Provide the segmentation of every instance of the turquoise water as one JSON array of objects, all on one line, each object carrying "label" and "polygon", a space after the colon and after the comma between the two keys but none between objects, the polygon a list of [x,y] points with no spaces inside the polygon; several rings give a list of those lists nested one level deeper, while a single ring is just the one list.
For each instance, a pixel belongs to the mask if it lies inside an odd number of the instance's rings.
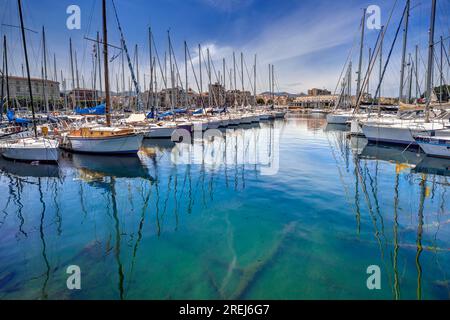
[{"label": "turquoise water", "polygon": [[[227,140],[217,138],[194,142],[194,146],[176,145],[161,141],[147,141],[138,158],[101,157],[63,154],[59,166],[36,166],[0,161],[0,299],[450,299],[450,246],[449,161],[432,159],[400,149],[369,145],[362,139],[347,139],[343,128],[327,126],[321,117],[306,117],[248,127],[227,133]],[[68,291],[66,268],[77,264],[81,269],[81,290]],[[381,290],[368,290],[366,268],[377,264],[381,270]],[[199,151],[217,160],[214,164],[197,156]],[[266,175],[263,170],[271,164],[277,174]],[[186,149],[198,150],[189,159]]]}]

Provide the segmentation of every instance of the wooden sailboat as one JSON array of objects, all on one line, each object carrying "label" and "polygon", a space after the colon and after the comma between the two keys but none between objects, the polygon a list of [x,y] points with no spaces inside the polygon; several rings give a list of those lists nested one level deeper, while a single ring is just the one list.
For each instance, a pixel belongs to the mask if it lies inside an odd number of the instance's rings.
[{"label": "wooden sailboat", "polygon": [[106,97],[105,101],[106,109],[106,127],[87,127],[70,131],[67,137],[69,144],[69,149],[74,152],[101,154],[136,154],[141,147],[144,136],[143,132],[137,132],[131,128],[111,127],[111,117],[110,113],[111,107],[109,78],[108,53],[108,40],[106,10],[106,0],[102,0],[103,26],[104,63],[105,91]]},{"label": "wooden sailboat", "polygon": [[28,56],[23,17],[22,12],[21,0],[18,0],[18,5],[22,36],[27,73],[28,82],[32,112],[34,132],[34,137],[27,138],[16,140],[10,140],[0,145],[0,150],[3,156],[8,159],[20,161],[31,161],[54,162],[58,160],[58,151],[59,145],[58,141],[45,137],[38,137],[37,131],[32,89]]}]

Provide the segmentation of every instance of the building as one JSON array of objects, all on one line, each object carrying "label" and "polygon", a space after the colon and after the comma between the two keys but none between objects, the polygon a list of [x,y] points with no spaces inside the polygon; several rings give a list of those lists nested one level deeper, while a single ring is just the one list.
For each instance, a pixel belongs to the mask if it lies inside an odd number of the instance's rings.
[{"label": "building", "polygon": [[325,89],[322,89],[315,88],[308,90],[308,96],[327,96],[331,95],[331,92]]},{"label": "building", "polygon": [[290,94],[284,93],[282,94],[278,93],[273,95],[269,93],[262,93],[264,94],[257,95],[257,100],[263,100],[265,105],[273,104],[275,105],[284,106],[289,104],[293,99]]},{"label": "building", "polygon": [[[60,93],[59,82],[49,80],[45,80],[36,78],[32,78],[31,82],[33,97],[38,100],[44,100],[45,96],[46,96],[48,100],[55,100],[60,99]],[[28,99],[30,94],[29,91],[28,79],[21,77],[12,76],[8,77],[10,97],[12,99]]]},{"label": "building", "polygon": [[290,105],[294,107],[313,108],[328,108],[332,106],[336,105],[339,99],[339,95],[334,95],[328,94],[330,95],[317,95],[315,96],[311,95],[298,97],[293,100],[290,104]]},{"label": "building", "polygon": [[89,106],[93,106],[99,104],[100,100],[98,96],[98,91],[90,89],[83,89],[77,88],[69,92],[69,101],[72,101],[72,103],[76,103],[78,107],[79,106],[85,107]]},{"label": "building", "polygon": [[[211,95],[211,99],[210,104],[213,106],[221,106],[225,105],[226,101],[226,92],[224,86],[218,83],[214,83],[216,84],[209,85],[209,92]],[[209,95],[208,97],[208,102],[209,100]]]},{"label": "building", "polygon": [[228,90],[226,94],[226,105],[231,106],[235,106],[235,105],[239,106],[246,105],[244,106],[250,105],[254,103],[254,100],[252,95],[249,91],[245,91],[243,92],[239,90]]}]

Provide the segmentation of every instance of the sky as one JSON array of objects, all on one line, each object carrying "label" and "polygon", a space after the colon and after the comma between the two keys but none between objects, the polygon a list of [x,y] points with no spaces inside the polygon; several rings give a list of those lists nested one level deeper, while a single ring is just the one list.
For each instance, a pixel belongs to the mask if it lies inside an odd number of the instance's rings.
[{"label": "sky", "polygon": [[[257,67],[257,92],[267,91],[269,87],[268,64],[275,64],[276,91],[299,93],[314,87],[335,91],[341,72],[349,55],[353,64],[353,80],[356,80],[356,67],[358,63],[360,29],[362,10],[370,5],[378,5],[381,9],[381,22],[388,27],[383,55],[387,57],[400,21],[406,0],[344,0],[340,1],[322,0],[114,0],[132,58],[137,44],[139,57],[140,87],[148,86],[150,71],[148,37],[148,27],[152,29],[160,59],[164,60],[164,52],[168,50],[167,34],[169,29],[180,76],[184,80],[184,40],[188,43],[194,66],[198,77],[198,44],[202,44],[204,58],[208,47],[217,74],[222,68],[222,59],[226,58],[227,82],[229,87],[229,69],[233,68],[232,56],[235,51],[240,71],[240,53],[244,52],[244,85],[247,90],[251,90],[253,79],[252,72],[256,53]],[[69,37],[73,40],[74,47],[77,52],[78,66],[86,86],[92,86],[92,44],[85,37],[95,38],[97,31],[101,31],[101,0],[22,0],[26,27],[37,32],[27,32],[33,76],[40,76],[42,61],[42,45],[41,30],[45,25],[47,37],[47,50],[49,57],[49,74],[53,74],[53,55],[56,55],[58,79],[62,70],[69,87],[71,82],[69,52]],[[415,46],[419,44],[420,83],[423,88],[430,17],[430,0],[411,0],[410,26],[407,46],[408,52],[414,55]],[[19,30],[6,25],[18,25],[17,0],[0,0],[1,34],[8,37],[8,53],[10,57],[10,73],[20,75],[23,62],[23,52]],[[382,90],[386,96],[395,96],[399,86],[400,76],[402,31],[392,50],[392,56],[386,72]],[[437,0],[438,6],[436,37],[450,35],[450,0]],[[108,16],[109,44],[120,45],[120,37],[112,6],[112,0],[107,0]],[[66,10],[69,5],[78,5],[81,10],[81,30],[68,30],[66,26],[67,15]],[[364,45],[363,71],[367,69],[369,48],[374,46],[379,30],[366,30]],[[121,58],[112,61],[110,68],[112,89],[117,87]],[[193,90],[198,91],[189,61],[189,83]],[[374,71],[370,90],[374,91],[378,76],[378,68]],[[109,51],[111,57],[119,54],[115,48]],[[208,82],[204,66],[203,83]],[[242,79],[238,74],[238,88]],[[445,41],[448,52],[450,41]],[[127,70],[126,75],[127,88],[129,74]]]}]

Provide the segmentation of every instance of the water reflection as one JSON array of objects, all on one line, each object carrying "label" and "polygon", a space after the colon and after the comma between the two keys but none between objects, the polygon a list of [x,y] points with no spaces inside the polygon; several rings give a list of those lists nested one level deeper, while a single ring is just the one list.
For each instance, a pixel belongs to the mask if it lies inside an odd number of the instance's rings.
[{"label": "water reflection", "polygon": [[[37,299],[293,299],[359,298],[374,299],[448,299],[449,293],[447,271],[450,264],[450,211],[447,199],[448,177],[448,162],[427,158],[421,153],[371,145],[362,139],[350,139],[346,130],[327,127],[322,116],[265,123],[232,131],[222,131],[222,136],[180,144],[162,140],[146,141],[138,157],[104,157],[64,154],[58,167],[14,165],[0,160],[0,299],[24,298]],[[82,292],[67,292],[65,268],[73,263],[85,270]],[[381,266],[383,274],[382,290],[378,293],[370,292],[365,287],[366,267],[373,264]],[[273,159],[276,152],[280,153],[280,170],[276,176],[263,176],[260,169]],[[187,154],[191,161],[179,161]],[[277,150],[277,131],[281,135]]]},{"label": "water reflection", "polygon": [[[358,137],[349,137],[341,132],[347,132],[343,127],[333,127],[327,126],[324,130],[328,135],[328,139],[336,155],[341,155],[335,160],[338,170],[344,166],[348,168],[346,152],[342,150],[348,146],[346,140],[349,140],[354,160],[354,174],[356,178],[354,184],[354,200],[351,204],[356,210],[357,226],[361,223],[359,190],[363,193],[366,206],[373,225],[373,235],[378,246],[384,271],[392,268],[393,277],[388,273],[389,284],[393,292],[393,300],[402,298],[401,287],[408,287],[408,282],[403,271],[399,271],[399,256],[409,256],[409,249],[415,248],[414,260],[416,272],[416,282],[415,299],[423,299],[423,279],[431,276],[424,274],[426,269],[430,269],[429,261],[425,261],[427,268],[423,266],[423,250],[433,253],[450,251],[448,243],[448,233],[444,233],[444,238],[437,242],[438,230],[434,236],[434,244],[424,245],[424,241],[429,241],[425,231],[425,220],[428,212],[429,219],[438,220],[427,224],[439,230],[449,224],[449,219],[443,226],[440,217],[446,209],[445,196],[450,164],[448,160],[428,157],[419,150],[414,150],[367,143],[366,139]],[[393,222],[389,218],[389,209],[381,209],[382,202],[389,199],[379,199],[379,182],[381,178],[385,187],[389,187],[389,179],[392,175],[393,179]],[[411,213],[417,210],[417,218],[410,217],[409,221],[400,215],[401,211],[405,212],[405,207],[401,207],[402,197],[410,200]],[[434,193],[442,195],[437,203],[441,213],[431,214],[432,203],[435,198]],[[393,225],[392,244],[385,229],[385,216]],[[385,174],[380,178],[380,165],[394,169],[394,175]],[[415,224],[415,245],[407,241]],[[352,181],[345,178],[342,182],[346,190],[350,189],[348,184]],[[390,251],[391,244],[393,246],[390,261],[386,258],[386,250]],[[448,281],[444,280],[448,294]],[[427,286],[436,288],[436,283]],[[415,201],[410,198],[417,194]],[[442,248],[438,244],[447,243]],[[416,209],[414,203],[418,203]],[[386,191],[381,194],[386,195]],[[360,231],[358,226],[358,236]]]}]

